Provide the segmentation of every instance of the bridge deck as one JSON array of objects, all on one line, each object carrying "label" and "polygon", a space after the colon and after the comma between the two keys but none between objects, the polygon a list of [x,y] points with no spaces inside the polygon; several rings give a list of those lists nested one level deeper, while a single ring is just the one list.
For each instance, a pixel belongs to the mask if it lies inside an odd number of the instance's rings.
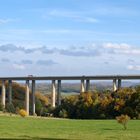
[{"label": "bridge deck", "polygon": [[135,80],[140,79],[140,75],[96,75],[94,76],[36,76],[20,77],[0,77],[0,80],[83,80],[81,79],[88,80],[86,79],[93,80],[106,80],[119,79],[130,80],[128,79]]}]

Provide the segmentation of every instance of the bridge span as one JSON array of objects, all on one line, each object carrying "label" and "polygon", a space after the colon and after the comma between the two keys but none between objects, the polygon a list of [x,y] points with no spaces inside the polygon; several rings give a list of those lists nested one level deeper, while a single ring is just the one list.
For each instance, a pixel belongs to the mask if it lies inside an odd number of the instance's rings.
[{"label": "bridge span", "polygon": [[34,76],[30,75],[32,76],[22,77],[0,77],[0,81],[2,81],[2,84],[1,103],[5,109],[6,99],[6,90],[5,81],[8,81],[8,102],[11,103],[12,103],[12,81],[26,81],[25,84],[26,88],[25,95],[25,111],[26,109],[28,116],[29,114],[29,90],[30,92],[29,85],[31,80],[31,84],[32,102],[32,109],[31,111],[33,116],[35,113],[35,89],[36,81],[44,80],[51,81],[52,81],[52,92],[51,90],[52,98],[52,107],[55,107],[56,103],[57,105],[61,105],[61,81],[64,80],[77,80],[81,81],[81,91],[79,92],[85,92],[89,91],[90,87],[90,81],[93,80],[112,80],[113,84],[112,83],[113,89],[113,91],[115,91],[121,88],[122,79],[123,80],[140,80],[140,75],[104,75],[86,76]]}]

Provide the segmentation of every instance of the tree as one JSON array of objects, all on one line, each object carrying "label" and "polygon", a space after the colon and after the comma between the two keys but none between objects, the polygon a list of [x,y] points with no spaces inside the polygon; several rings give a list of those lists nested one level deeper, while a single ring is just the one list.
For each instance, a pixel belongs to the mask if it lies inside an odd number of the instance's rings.
[{"label": "tree", "polygon": [[41,114],[41,110],[43,107],[43,106],[41,102],[37,97],[35,103],[36,107],[35,110],[36,114],[40,116]]},{"label": "tree", "polygon": [[127,115],[123,115],[116,117],[118,123],[122,124],[125,130],[127,129],[127,124],[130,119],[131,118]]}]

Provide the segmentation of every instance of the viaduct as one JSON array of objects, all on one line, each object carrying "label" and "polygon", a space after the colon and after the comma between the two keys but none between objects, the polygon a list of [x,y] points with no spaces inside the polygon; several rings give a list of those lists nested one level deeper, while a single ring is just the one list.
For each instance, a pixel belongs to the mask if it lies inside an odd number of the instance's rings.
[{"label": "viaduct", "polygon": [[[12,103],[12,81],[26,81],[25,102],[25,111],[26,109],[28,116],[29,114],[29,83],[31,80],[31,84],[32,102],[32,109],[31,111],[33,116],[35,113],[35,84],[37,80],[47,80],[52,81],[52,107],[56,107],[55,106],[57,100],[57,105],[60,105],[61,103],[61,81],[64,80],[77,80],[81,81],[81,92],[89,91],[90,87],[90,80],[112,80],[113,82],[113,91],[117,91],[116,90],[121,88],[121,84],[122,80],[140,80],[140,75],[101,75],[97,76],[61,76],[43,77],[34,76],[22,77],[0,77],[0,81],[2,81],[2,90],[1,99],[1,103],[5,109],[5,105],[6,99],[5,101],[6,96],[6,92],[5,81],[8,81],[8,102],[11,103]],[[57,81],[57,85],[56,83]],[[56,90],[57,88],[57,92]],[[56,96],[57,94],[57,98]]]}]

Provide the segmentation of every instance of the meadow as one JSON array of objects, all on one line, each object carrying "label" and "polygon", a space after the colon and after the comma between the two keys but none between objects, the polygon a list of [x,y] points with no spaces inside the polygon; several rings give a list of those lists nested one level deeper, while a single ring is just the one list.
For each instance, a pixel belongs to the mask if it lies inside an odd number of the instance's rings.
[{"label": "meadow", "polygon": [[128,129],[123,131],[123,127],[114,120],[75,120],[65,119],[49,118],[29,117],[24,118],[17,116],[0,116],[0,139],[3,140],[22,140],[26,139],[31,140],[113,140],[140,140],[140,120],[130,120],[128,123]]}]

